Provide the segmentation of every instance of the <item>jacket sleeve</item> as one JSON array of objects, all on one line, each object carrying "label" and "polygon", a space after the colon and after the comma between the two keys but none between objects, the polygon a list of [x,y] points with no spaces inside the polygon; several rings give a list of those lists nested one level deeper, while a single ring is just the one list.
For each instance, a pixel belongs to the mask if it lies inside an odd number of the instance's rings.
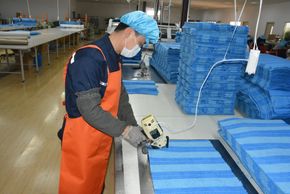
[{"label": "jacket sleeve", "polygon": [[121,135],[126,127],[127,123],[116,118],[111,115],[111,113],[103,110],[100,105],[101,100],[101,96],[99,92],[101,88],[95,88],[85,91],[76,93],[77,97],[77,100],[76,100],[79,111],[83,117],[85,121],[93,127],[111,136],[117,137]]},{"label": "jacket sleeve", "polygon": [[122,85],[120,99],[119,105],[118,118],[122,121],[124,121],[129,125],[137,126],[138,125],[136,120],[130,103],[129,102],[129,97],[125,88],[123,84],[122,82]]}]

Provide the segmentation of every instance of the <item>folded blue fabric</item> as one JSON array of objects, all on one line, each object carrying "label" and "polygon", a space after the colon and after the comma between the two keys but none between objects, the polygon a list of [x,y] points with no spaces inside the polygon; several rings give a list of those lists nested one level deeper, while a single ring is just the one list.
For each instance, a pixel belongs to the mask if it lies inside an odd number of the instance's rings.
[{"label": "folded blue fabric", "polygon": [[283,194],[290,193],[290,126],[281,120],[258,120],[250,119],[232,118],[219,121],[220,130],[219,133],[229,145],[239,158],[244,166],[246,168],[265,194]]},{"label": "folded blue fabric", "polygon": [[237,109],[247,117],[251,118],[266,119],[285,119],[290,118],[290,91],[272,90],[265,90],[247,80],[243,80],[241,83],[240,88],[237,94],[237,98],[236,105]]},{"label": "folded blue fabric", "polygon": [[[181,33],[180,60],[178,79],[176,90],[176,101],[184,112],[188,114],[195,114],[195,105],[198,92],[211,67],[218,61],[223,59],[228,47],[227,59],[246,59],[246,47],[248,28],[243,26],[237,28],[236,35],[232,37],[235,27],[227,24],[218,24],[202,22],[194,23],[186,23],[183,27],[183,32]],[[207,114],[211,115],[216,114],[234,114],[234,109],[235,95],[239,87],[242,74],[245,68],[245,62],[227,62],[216,66],[210,75],[202,91],[202,98],[198,112],[200,114]],[[220,97],[218,100],[216,96],[211,96],[211,94],[215,94],[219,90]],[[230,96],[229,98],[225,98],[225,96]]]},{"label": "folded blue fabric", "polygon": [[233,173],[230,168],[219,153],[208,140],[170,140],[169,144],[169,148],[157,149],[149,149],[149,160],[154,190],[154,194],[205,194],[216,193],[231,194],[238,193],[240,194],[247,193],[242,184]]},{"label": "folded blue fabric", "polygon": [[259,60],[256,73],[254,76],[246,77],[249,80],[253,83],[258,85],[262,88],[266,90],[285,90],[290,91],[290,61],[279,57],[267,54],[261,54],[259,58]]},{"label": "folded blue fabric", "polygon": [[148,80],[123,80],[123,83],[126,89],[128,94],[141,94],[154,95],[158,95],[159,92],[158,92],[156,83],[154,81]]},{"label": "folded blue fabric", "polygon": [[180,50],[180,44],[175,42],[160,42],[155,45],[155,49],[151,59],[150,63],[158,72],[163,78],[163,79],[169,83],[176,83],[178,75],[178,71],[180,56],[179,58]]}]

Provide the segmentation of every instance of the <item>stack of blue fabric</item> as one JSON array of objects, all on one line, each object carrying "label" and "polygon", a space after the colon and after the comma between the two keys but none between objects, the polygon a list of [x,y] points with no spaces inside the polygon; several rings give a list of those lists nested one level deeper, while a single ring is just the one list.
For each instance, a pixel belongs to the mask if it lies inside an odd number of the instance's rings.
[{"label": "stack of blue fabric", "polygon": [[261,54],[259,60],[257,68],[256,74],[253,76],[244,77],[239,91],[237,95],[237,101],[236,106],[238,110],[246,116],[251,118],[268,119],[283,119],[290,118],[290,61],[282,58],[270,55],[265,54]]},{"label": "stack of blue fabric", "polygon": [[175,41],[175,42],[180,43],[181,41],[181,32],[176,32]]},{"label": "stack of blue fabric", "polygon": [[233,118],[219,121],[220,130],[219,132],[224,141],[230,146],[232,150],[238,157],[243,165],[248,171],[258,185],[264,194],[283,194],[290,193],[290,126],[281,120],[260,120],[250,119]]},{"label": "stack of blue fabric", "polygon": [[214,194],[218,193],[227,194],[246,194],[247,192],[243,185],[236,176],[217,150],[209,140],[170,140],[169,148],[157,149],[149,149],[149,159],[152,179],[155,194]]},{"label": "stack of blue fabric", "polygon": [[154,81],[148,80],[123,80],[123,83],[126,89],[128,94],[139,94],[154,95],[158,95],[159,92],[158,92],[156,83]]},{"label": "stack of blue fabric", "polygon": [[15,25],[29,27],[36,27],[37,23],[37,20],[32,18],[13,18],[13,24]]},{"label": "stack of blue fabric", "polygon": [[163,78],[166,82],[171,83],[176,83],[177,81],[178,73],[180,48],[180,44],[175,42],[162,42],[156,44],[154,52],[152,57],[150,63],[158,72]]},{"label": "stack of blue fabric", "polygon": [[[194,114],[199,89],[209,70],[214,63],[223,59],[230,41],[231,42],[226,59],[246,59],[246,48],[248,28],[244,26],[237,27],[237,29],[234,37],[232,37],[235,27],[227,24],[219,24],[200,22],[195,22],[193,23],[185,23],[181,38],[181,42],[179,74],[176,90],[176,101],[184,112],[188,114]],[[229,62],[218,65],[212,72],[208,80],[203,89],[201,99],[198,110],[198,114],[214,115],[219,114],[234,114],[234,107],[235,97],[244,67],[244,62]]]}]

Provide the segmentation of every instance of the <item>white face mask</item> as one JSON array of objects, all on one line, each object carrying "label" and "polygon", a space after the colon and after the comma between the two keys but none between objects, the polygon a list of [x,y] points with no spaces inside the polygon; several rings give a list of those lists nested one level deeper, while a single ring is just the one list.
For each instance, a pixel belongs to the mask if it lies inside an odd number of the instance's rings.
[{"label": "white face mask", "polygon": [[126,48],[126,43],[127,43],[126,41],[125,46],[122,50],[121,53],[122,56],[129,58],[131,58],[137,55],[141,49],[139,45],[138,44],[136,45],[131,49]]}]

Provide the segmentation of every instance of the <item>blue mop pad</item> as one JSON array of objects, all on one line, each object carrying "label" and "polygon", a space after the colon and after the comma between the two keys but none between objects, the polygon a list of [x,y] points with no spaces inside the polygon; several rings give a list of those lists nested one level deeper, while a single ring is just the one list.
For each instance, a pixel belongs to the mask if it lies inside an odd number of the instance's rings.
[{"label": "blue mop pad", "polygon": [[154,81],[148,80],[123,80],[123,83],[126,89],[128,94],[141,94],[154,95],[158,95],[159,92],[158,92],[156,83]]},{"label": "blue mop pad", "polygon": [[267,119],[283,119],[290,118],[290,91],[272,90],[265,90],[258,86],[244,79],[241,83],[239,92],[237,93],[237,97],[236,106],[238,110],[246,116],[250,118]]},{"label": "blue mop pad", "polygon": [[150,65],[152,65],[167,83],[175,83],[177,82],[178,72],[179,63],[180,57],[179,58],[180,50],[180,43],[174,42],[160,42],[155,45],[155,47],[154,52],[150,61]]},{"label": "blue mop pad", "polygon": [[231,169],[214,146],[209,140],[170,140],[169,144],[169,148],[157,149],[149,149],[149,160],[154,189],[155,194],[224,194],[247,193],[247,192],[240,180],[235,176]]},{"label": "blue mop pad", "polygon": [[[176,91],[176,102],[185,113],[190,114],[195,114],[195,104],[198,92],[210,68],[218,61],[223,59],[228,47],[227,59],[246,59],[246,48],[248,28],[244,26],[237,27],[235,36],[232,37],[235,27],[228,24],[217,24],[202,22],[188,22],[183,27],[183,32],[181,33],[179,73]],[[244,62],[228,62],[217,66],[216,66],[210,75],[202,91],[202,99],[198,113],[210,115],[233,114],[234,110],[235,95],[238,89],[245,64]],[[211,96],[212,92],[214,94],[219,90],[221,103],[216,101],[216,95]],[[232,96],[229,98],[223,98],[223,96]],[[185,95],[186,91],[189,95]]]},{"label": "blue mop pad", "polygon": [[290,91],[290,61],[282,58],[280,57],[274,56],[267,54],[261,54],[259,58],[258,66],[257,67],[256,74],[253,76],[246,78],[248,79],[253,83],[258,85],[262,88],[266,90],[283,90]]},{"label": "blue mop pad", "polygon": [[260,120],[236,118],[232,118],[219,121],[220,130],[219,133],[229,145],[239,158],[244,166],[246,168],[265,194],[290,194],[290,126],[281,120]]}]

